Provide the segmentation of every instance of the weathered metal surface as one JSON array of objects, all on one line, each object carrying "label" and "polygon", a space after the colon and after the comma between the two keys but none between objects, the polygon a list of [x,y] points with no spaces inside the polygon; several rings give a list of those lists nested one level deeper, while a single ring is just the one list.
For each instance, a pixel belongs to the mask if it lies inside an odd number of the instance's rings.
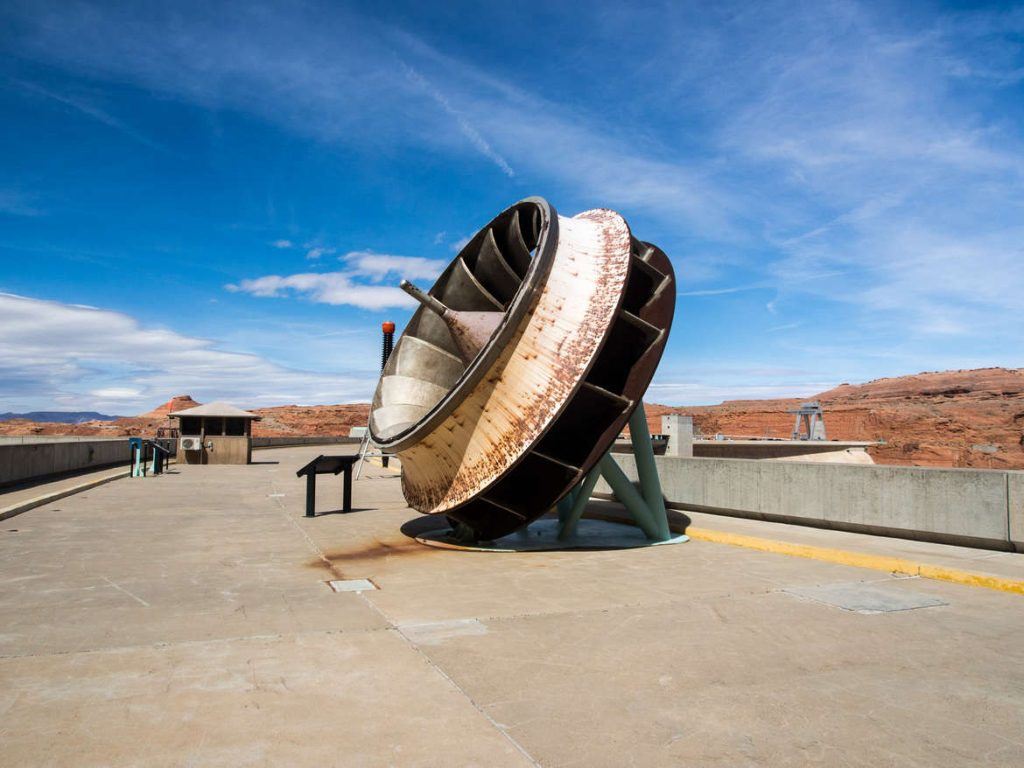
[{"label": "weathered metal surface", "polygon": [[610,211],[592,211],[571,219],[559,219],[559,245],[545,286],[523,324],[492,367],[492,373],[477,384],[468,397],[451,412],[446,420],[418,445],[403,453],[403,486],[410,504],[424,512],[449,512],[482,491],[520,459],[535,440],[541,436],[578,385],[602,343],[616,311],[629,266],[629,230],[621,216]]},{"label": "weathered metal surface", "polygon": [[[546,218],[554,209],[533,199],[516,205],[479,233],[431,290],[424,307],[417,312],[398,344],[376,394],[370,424],[376,440],[402,457],[404,493],[411,506],[424,512],[445,514],[471,527],[480,538],[494,538],[542,514],[579,482],[607,450],[645,391],[664,347],[674,307],[675,289],[671,265],[661,250],[633,238],[625,221],[616,212],[599,208],[573,217]],[[494,332],[478,331],[472,347],[449,330],[453,317],[469,312],[493,315],[484,305],[494,300],[507,308]],[[525,275],[517,291],[509,295],[512,276]],[[473,357],[462,373],[456,368]]]}]

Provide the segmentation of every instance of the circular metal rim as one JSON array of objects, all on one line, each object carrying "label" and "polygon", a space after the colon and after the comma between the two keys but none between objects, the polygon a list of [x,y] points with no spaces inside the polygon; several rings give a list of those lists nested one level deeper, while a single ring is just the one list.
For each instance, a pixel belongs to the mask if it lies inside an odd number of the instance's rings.
[{"label": "circular metal rim", "polygon": [[[627,388],[633,390],[632,405],[611,422],[605,433],[608,438],[606,449],[599,450],[596,445],[590,456],[582,463],[578,477],[566,487],[560,498],[591,472],[614,441],[615,435],[619,434],[637,408],[643,406],[643,398],[654,376],[666,349],[676,307],[675,294],[670,292],[670,303],[666,309],[668,318],[661,337],[648,351],[648,360],[638,360],[633,369],[639,373],[639,379]],[[524,452],[516,462],[478,492],[477,497],[484,497],[517,467],[556,425],[559,419],[568,409],[572,398],[568,398],[562,405],[545,429],[537,436],[530,449]],[[642,245],[653,250],[657,255],[659,261],[663,260],[666,275],[674,287],[675,283],[675,271],[671,260],[660,247],[648,242],[636,240]],[[579,380],[585,380],[596,364],[611,335],[611,325],[608,326],[589,364]],[[458,510],[472,503],[473,499],[446,509],[434,511],[430,514],[444,514],[459,520]],[[615,315],[622,309],[626,296],[622,292],[616,304]],[[627,228],[632,236],[632,230],[626,221]],[[630,272],[635,267],[630,263]]]},{"label": "circular metal rim", "polygon": [[[370,438],[380,447],[397,452],[420,442],[423,434],[430,434],[446,416],[446,412],[459,404],[486,373],[507,342],[513,335],[526,314],[549,272],[558,243],[558,225],[557,212],[547,200],[538,196],[529,196],[509,206],[483,226],[452,260],[452,265],[473,247],[494,223],[524,204],[536,204],[541,210],[541,220],[535,252],[520,286],[504,313],[504,317],[486,345],[468,366],[446,396],[437,402],[418,422],[386,440],[375,434],[370,420]],[[431,294],[450,269],[450,265],[429,290]],[[432,311],[422,306],[412,316],[407,326],[424,311]]]}]

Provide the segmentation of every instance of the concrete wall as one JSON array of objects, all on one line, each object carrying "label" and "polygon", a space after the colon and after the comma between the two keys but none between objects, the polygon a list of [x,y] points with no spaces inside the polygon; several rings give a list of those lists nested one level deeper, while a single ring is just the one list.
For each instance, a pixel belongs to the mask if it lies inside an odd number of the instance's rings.
[{"label": "concrete wall", "polygon": [[[129,463],[128,438],[101,438],[28,436],[24,437],[10,437],[0,441],[0,487],[75,472],[85,471],[122,464],[127,467]],[[302,445],[341,444],[359,444],[359,438],[317,436],[313,437],[294,437],[252,438],[253,448],[269,448]],[[177,441],[163,441],[173,450]]]},{"label": "concrete wall", "polygon": [[693,443],[692,456],[704,458],[780,459],[827,453],[841,453],[851,449],[863,451],[867,444],[863,443],[824,441],[780,441],[700,440]]},{"label": "concrete wall", "polygon": [[41,443],[33,441],[11,444],[0,444],[0,487],[43,477],[122,464],[129,465],[129,451],[127,437],[116,440],[83,440]]},{"label": "concrete wall", "polygon": [[125,437],[68,436],[40,435],[32,435],[30,436],[0,436],[0,445],[17,444],[29,444],[71,442],[90,442],[88,443],[103,441],[126,441]]},{"label": "concrete wall", "polygon": [[[958,544],[1024,551],[1024,472],[1007,471],[775,462],[735,459],[656,457],[665,496],[671,507],[685,509]],[[627,475],[636,480],[635,464],[632,455],[615,455]],[[611,493],[602,479],[595,491],[600,494]]]}]

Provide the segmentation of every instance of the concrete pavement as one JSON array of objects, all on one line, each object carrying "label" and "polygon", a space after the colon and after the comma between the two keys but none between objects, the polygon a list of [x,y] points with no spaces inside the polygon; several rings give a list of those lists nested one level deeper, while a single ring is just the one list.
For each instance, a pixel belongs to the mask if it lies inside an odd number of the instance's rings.
[{"label": "concrete pavement", "polygon": [[[1021,765],[1024,759],[1024,597],[701,541],[630,551],[500,554],[462,552],[421,547],[399,529],[415,515],[403,504],[397,475],[374,466],[354,486],[355,513],[340,514],[340,478],[321,477],[317,518],[302,518],[304,485],[293,473],[324,446],[260,451],[253,466],[173,467],[169,475],[112,483],[21,514],[0,529],[0,765],[421,765],[428,766],[817,765]],[[865,614],[828,602],[881,594],[884,604],[932,606]],[[369,578],[378,590],[335,593],[327,580]],[[849,548],[857,534],[798,529],[832,546]],[[740,520],[746,533],[784,537],[792,527]],[[913,541],[916,556],[953,557],[952,549]],[[1002,554],[1001,573],[1017,572],[1019,555]]]},{"label": "concrete pavement", "polygon": [[42,482],[29,483],[0,489],[0,520],[6,520],[36,507],[92,488],[105,483],[128,476],[130,470],[125,466],[98,469]]}]

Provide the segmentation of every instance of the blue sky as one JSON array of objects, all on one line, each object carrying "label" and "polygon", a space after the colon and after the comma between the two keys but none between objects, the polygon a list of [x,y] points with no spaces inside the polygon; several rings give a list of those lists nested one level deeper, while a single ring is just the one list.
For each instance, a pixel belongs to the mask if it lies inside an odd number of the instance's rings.
[{"label": "blue sky", "polygon": [[843,382],[938,369],[1022,365],[1024,338],[1024,4],[853,3],[475,4],[212,3],[86,3],[7,0],[0,35],[0,410],[52,408],[139,412],[179,392],[251,406],[367,400],[376,380],[380,320],[406,321],[410,307],[395,286],[402,275],[427,283],[467,237],[508,204],[528,195],[544,195],[566,216],[595,206],[619,209],[640,237],[658,243],[674,260],[680,293],[673,333],[648,401],[695,405],[728,399],[810,394]]}]

